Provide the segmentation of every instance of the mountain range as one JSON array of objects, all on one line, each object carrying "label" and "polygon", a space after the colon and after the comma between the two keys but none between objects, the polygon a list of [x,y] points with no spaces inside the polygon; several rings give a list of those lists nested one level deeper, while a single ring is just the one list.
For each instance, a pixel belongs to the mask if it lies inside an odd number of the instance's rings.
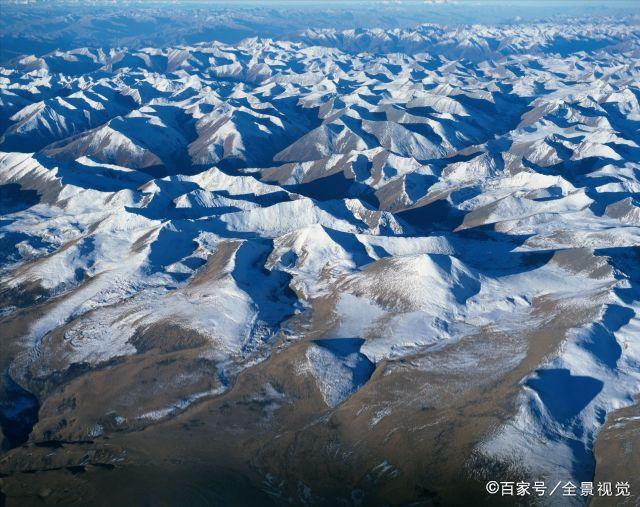
[{"label": "mountain range", "polygon": [[1,488],[8,505],[30,502],[213,504],[279,504],[362,505],[447,504],[484,498],[484,482],[498,476],[553,481],[627,480],[639,457],[623,450],[639,443],[640,341],[640,32],[636,19],[577,18],[572,21],[450,27],[432,24],[392,29],[309,28],[288,41],[254,36],[232,44],[216,42],[135,48],[83,48],[17,56],[0,68],[0,303],[3,453],[0,457]]}]

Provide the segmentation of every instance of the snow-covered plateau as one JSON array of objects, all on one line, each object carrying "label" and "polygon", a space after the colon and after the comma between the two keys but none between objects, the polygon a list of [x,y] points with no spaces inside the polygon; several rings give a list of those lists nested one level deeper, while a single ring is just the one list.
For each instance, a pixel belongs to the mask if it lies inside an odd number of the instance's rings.
[{"label": "snow-covered plateau", "polygon": [[[17,506],[25,499],[82,504],[133,504],[141,498],[158,505],[295,504],[330,505],[451,505],[486,501],[485,480],[631,481],[631,502],[640,498],[640,420],[637,403],[640,387],[640,28],[639,21],[578,18],[561,22],[349,30],[310,28],[286,40],[249,38],[232,45],[217,42],[142,48],[83,48],[17,57],[0,68],[0,366],[4,372],[0,411],[4,439],[0,459],[0,499]],[[545,504],[584,504],[588,497],[531,498]]]}]

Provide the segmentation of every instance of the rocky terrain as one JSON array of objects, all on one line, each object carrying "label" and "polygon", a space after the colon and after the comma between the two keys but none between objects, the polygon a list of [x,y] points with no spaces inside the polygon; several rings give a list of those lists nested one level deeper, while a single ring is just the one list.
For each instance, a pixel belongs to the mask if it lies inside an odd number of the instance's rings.
[{"label": "rocky terrain", "polygon": [[98,504],[218,505],[222,504],[419,505],[497,502],[484,494],[484,481],[497,478],[587,481],[600,476],[629,481],[632,465],[617,465],[621,450],[640,446],[636,398],[640,385],[640,31],[633,18],[620,22],[602,19],[450,28],[430,24],[408,29],[308,29],[287,41],[253,37],[232,45],[215,42],[152,48],[83,48],[18,57],[0,69],[0,364],[2,368],[0,486],[6,505]]}]

